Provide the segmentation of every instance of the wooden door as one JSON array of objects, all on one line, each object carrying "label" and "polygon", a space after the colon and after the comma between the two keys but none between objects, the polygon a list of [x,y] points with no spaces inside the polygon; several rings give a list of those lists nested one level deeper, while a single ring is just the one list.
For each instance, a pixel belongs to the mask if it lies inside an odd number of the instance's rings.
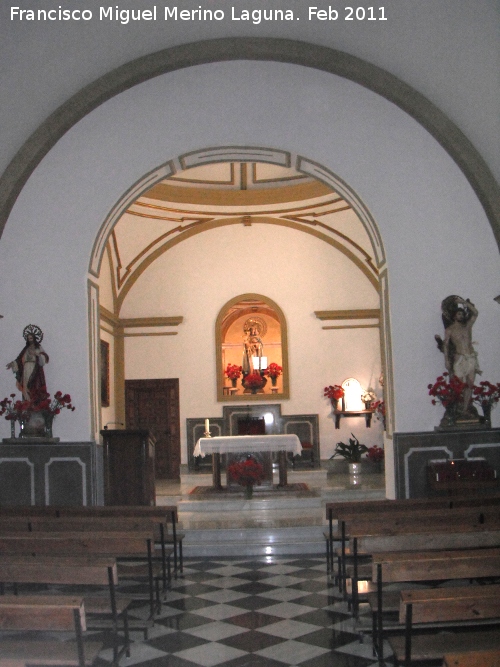
[{"label": "wooden door", "polygon": [[125,380],[125,391],[126,429],[148,429],[156,440],[155,457],[156,479],[180,479],[180,427],[179,404],[179,379],[152,379],[150,380]]}]

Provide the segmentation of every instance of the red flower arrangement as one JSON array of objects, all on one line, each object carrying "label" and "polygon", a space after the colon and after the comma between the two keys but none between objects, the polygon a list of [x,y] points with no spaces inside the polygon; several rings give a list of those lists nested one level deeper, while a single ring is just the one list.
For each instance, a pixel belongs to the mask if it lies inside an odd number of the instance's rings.
[{"label": "red flower arrangement", "polygon": [[231,379],[237,379],[241,376],[242,370],[242,366],[240,366],[233,364],[228,364],[225,373],[226,376]]},{"label": "red flower arrangement", "polygon": [[343,388],[339,385],[331,385],[324,388],[324,397],[328,397],[331,401],[338,401],[344,397],[344,392]]},{"label": "red flower arrangement", "polygon": [[375,445],[367,449],[367,459],[374,463],[377,463],[383,461],[385,456],[384,449]]},{"label": "red flower arrangement", "polygon": [[266,380],[262,377],[260,373],[255,371],[245,376],[242,382],[245,388],[252,389],[258,389],[264,386]]},{"label": "red flower arrangement", "polygon": [[493,384],[488,381],[483,381],[473,388],[473,402],[484,408],[491,407],[500,400],[500,383],[496,384]]},{"label": "red flower arrangement", "polygon": [[278,363],[272,362],[268,367],[263,373],[266,376],[268,376],[275,379],[279,377],[282,373],[282,367],[277,364]]},{"label": "red flower arrangement", "polygon": [[429,395],[432,396],[432,404],[435,405],[439,402],[446,408],[450,407],[457,404],[463,400],[463,393],[467,386],[462,380],[455,376],[450,377],[446,371],[443,375],[438,377],[433,385],[431,384],[428,385]]},{"label": "red flower arrangement", "polygon": [[260,485],[264,477],[264,470],[262,465],[253,458],[249,456],[246,460],[242,461],[236,462],[228,466],[227,471],[228,476],[242,486],[246,487],[256,485]]},{"label": "red flower arrangement", "polygon": [[14,393],[0,401],[0,416],[5,415],[5,419],[12,421],[21,421],[29,418],[30,414],[36,412],[44,412],[48,414],[55,415],[59,414],[64,407],[74,412],[75,408],[71,403],[71,396],[58,391],[54,395],[52,400],[47,392],[41,392],[29,400],[20,400],[14,401],[15,395]]}]

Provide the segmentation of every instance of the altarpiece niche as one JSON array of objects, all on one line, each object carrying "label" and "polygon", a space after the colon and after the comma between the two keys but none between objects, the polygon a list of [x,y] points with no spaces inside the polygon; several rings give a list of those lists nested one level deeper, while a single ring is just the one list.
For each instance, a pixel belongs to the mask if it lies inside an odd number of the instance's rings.
[{"label": "altarpiece niche", "polygon": [[234,298],[222,308],[217,319],[216,328],[217,397],[219,401],[234,401],[273,400],[289,397],[288,356],[286,322],[282,311],[276,303],[264,296],[255,294],[245,294]]}]

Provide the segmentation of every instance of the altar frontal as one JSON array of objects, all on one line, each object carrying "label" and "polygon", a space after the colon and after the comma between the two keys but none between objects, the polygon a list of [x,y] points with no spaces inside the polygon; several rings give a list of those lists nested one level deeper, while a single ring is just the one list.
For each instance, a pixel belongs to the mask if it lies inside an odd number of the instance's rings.
[{"label": "altar frontal", "polygon": [[[217,489],[222,489],[221,481],[220,458],[221,453],[245,455],[253,455],[259,453],[269,453],[268,459],[271,463],[271,453],[278,452],[279,474],[279,487],[287,486],[287,465],[286,456],[287,452],[291,452],[295,455],[301,455],[302,448],[299,438],[294,434],[280,434],[278,435],[253,435],[235,436],[209,437],[201,438],[197,441],[193,454],[202,457],[208,454],[212,454],[213,487]],[[272,486],[272,464],[270,463],[263,468],[267,469],[267,476]]]}]

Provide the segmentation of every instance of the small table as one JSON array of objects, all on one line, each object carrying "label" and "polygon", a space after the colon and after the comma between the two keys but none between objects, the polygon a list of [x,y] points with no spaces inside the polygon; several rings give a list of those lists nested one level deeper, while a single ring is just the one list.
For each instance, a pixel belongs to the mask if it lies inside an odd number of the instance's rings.
[{"label": "small table", "polygon": [[279,487],[287,486],[287,465],[286,452],[292,451],[295,455],[300,455],[302,448],[299,438],[294,434],[275,435],[225,436],[210,438],[200,438],[195,445],[193,455],[203,457],[207,454],[212,454],[213,487],[218,490],[222,490],[220,463],[220,454],[228,452],[247,454],[254,452],[278,452],[279,472]]}]

